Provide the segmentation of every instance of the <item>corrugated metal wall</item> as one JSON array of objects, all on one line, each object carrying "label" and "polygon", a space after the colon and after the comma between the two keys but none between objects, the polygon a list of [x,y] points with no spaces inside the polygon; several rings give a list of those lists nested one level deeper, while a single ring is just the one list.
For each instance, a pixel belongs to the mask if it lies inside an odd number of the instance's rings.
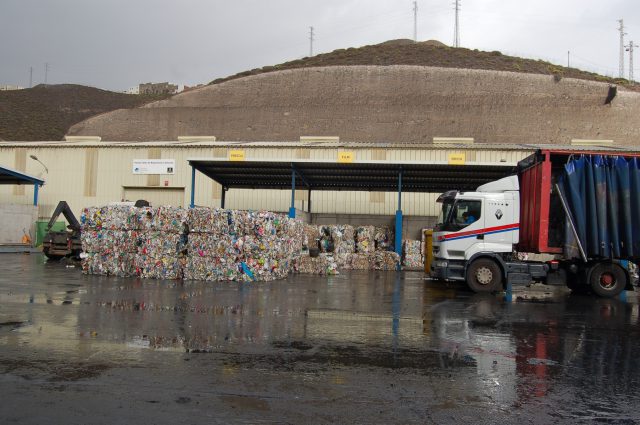
[{"label": "corrugated metal wall", "polygon": [[[143,193],[151,193],[156,200],[176,199],[176,193],[181,193],[181,206],[188,206],[190,198],[191,171],[186,158],[227,157],[231,149],[244,149],[246,160],[269,159],[299,159],[336,160],[339,151],[348,150],[354,153],[355,160],[430,161],[446,161],[449,153],[458,151],[447,149],[401,149],[317,147],[242,147],[154,145],[126,146],[82,146],[34,144],[25,148],[24,145],[0,145],[0,164],[46,179],[46,184],[40,191],[40,217],[49,217],[59,200],[67,200],[77,213],[85,206],[101,205]],[[397,193],[339,192],[319,192],[312,192],[312,211],[318,213],[363,214],[393,215],[397,207]],[[288,211],[291,197],[290,191],[236,189],[226,193],[226,207],[241,209],[264,209],[276,211]],[[176,174],[158,176],[136,175],[132,174],[132,160],[149,158],[176,159]],[[436,194],[418,194],[408,193],[403,195],[403,210],[406,215],[437,216]],[[505,162],[514,163],[530,154],[528,150],[465,150],[468,162]],[[220,206],[220,186],[197,172],[195,204],[207,206]],[[0,186],[0,203],[30,204],[33,199],[33,187],[16,190],[11,186]],[[296,208],[307,210],[306,192],[296,195]],[[39,163],[27,157],[34,154],[50,169],[47,175]],[[154,188],[152,193],[144,188]]]}]

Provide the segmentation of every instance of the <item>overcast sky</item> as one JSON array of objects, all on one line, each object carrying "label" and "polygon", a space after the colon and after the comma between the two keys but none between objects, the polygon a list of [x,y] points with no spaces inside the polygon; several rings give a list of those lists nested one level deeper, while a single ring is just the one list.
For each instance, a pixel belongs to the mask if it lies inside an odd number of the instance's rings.
[{"label": "overcast sky", "polygon": [[[48,83],[74,83],[121,91],[143,82],[170,82],[189,85],[203,83],[241,71],[303,57],[309,54],[309,27],[313,25],[315,33],[314,53],[330,52],[335,49],[373,44],[392,39],[413,37],[413,0],[407,0],[181,0],[0,0],[0,84],[29,86],[29,67],[33,67],[34,85],[45,81],[45,63],[49,63]],[[461,46],[550,61],[566,65],[567,51],[571,52],[571,66],[617,77],[619,54],[618,19],[624,18],[627,33],[626,42],[635,38],[640,43],[640,0],[461,0],[460,29]],[[418,0],[418,40],[436,39],[452,45],[454,19],[453,0]],[[636,52],[636,80],[640,75],[640,47]],[[628,72],[628,55],[624,67]]]}]

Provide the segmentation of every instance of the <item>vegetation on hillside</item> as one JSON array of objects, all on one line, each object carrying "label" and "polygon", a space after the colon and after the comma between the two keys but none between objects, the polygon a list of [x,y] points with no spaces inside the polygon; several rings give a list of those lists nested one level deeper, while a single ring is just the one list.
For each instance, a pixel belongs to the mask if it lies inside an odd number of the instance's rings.
[{"label": "vegetation on hillside", "polygon": [[453,48],[433,40],[416,43],[410,40],[391,40],[384,43],[356,48],[339,49],[329,53],[304,58],[287,62],[277,65],[258,68],[243,72],[227,77],[214,80],[209,84],[215,84],[230,80],[268,72],[300,68],[334,66],[373,65],[413,65],[452,68],[477,69],[553,75],[558,79],[565,77],[612,83],[626,86],[629,82],[624,79],[614,79],[574,68],[569,68],[553,64],[545,61],[528,59],[504,55],[498,51],[489,52],[462,48]]},{"label": "vegetation on hillside", "polygon": [[146,96],[117,93],[79,85],[64,84],[62,85],[39,85],[29,89],[10,91],[0,91],[0,139],[12,141],[29,141],[62,140],[67,131],[72,125],[92,116],[122,108],[133,108],[168,96]]}]

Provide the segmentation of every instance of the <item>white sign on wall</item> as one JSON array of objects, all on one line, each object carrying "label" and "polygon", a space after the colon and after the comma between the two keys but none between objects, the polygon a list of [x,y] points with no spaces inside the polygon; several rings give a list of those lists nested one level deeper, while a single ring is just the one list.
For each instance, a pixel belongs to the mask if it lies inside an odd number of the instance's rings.
[{"label": "white sign on wall", "polygon": [[159,175],[164,174],[175,174],[175,159],[133,159],[133,165],[132,170],[133,174]]}]

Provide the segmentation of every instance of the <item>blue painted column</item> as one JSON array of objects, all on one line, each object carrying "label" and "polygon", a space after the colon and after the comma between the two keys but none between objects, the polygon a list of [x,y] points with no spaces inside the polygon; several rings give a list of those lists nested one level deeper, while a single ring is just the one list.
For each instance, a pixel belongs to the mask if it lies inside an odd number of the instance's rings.
[{"label": "blue painted column", "polygon": [[403,228],[402,221],[403,223],[402,202],[402,180],[403,172],[400,168],[398,178],[398,208],[396,212],[395,235],[395,251],[398,255],[402,256],[402,232]]},{"label": "blue painted column", "polygon": [[292,171],[291,169],[292,176],[292,180],[291,199],[291,203],[289,211],[289,217],[291,218],[295,218],[296,214],[295,209],[295,194],[296,174],[295,169],[292,165]]},{"label": "blue painted column", "polygon": [[195,183],[196,171],[195,166],[194,168],[192,164],[191,186],[191,191],[190,208],[194,208],[195,204]]},{"label": "blue painted column", "polygon": [[38,205],[38,200],[39,186],[36,182],[34,185],[34,192],[33,205],[36,206]]}]

